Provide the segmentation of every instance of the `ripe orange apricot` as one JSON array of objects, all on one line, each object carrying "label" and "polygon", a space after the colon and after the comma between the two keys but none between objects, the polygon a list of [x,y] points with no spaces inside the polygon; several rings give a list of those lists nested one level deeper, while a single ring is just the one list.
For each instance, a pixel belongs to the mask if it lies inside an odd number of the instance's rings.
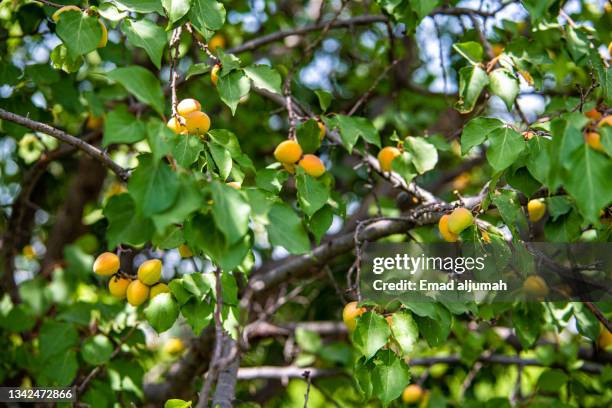
[{"label": "ripe orange apricot", "polygon": [[589,118],[593,120],[599,120],[602,116],[602,114],[595,108],[592,109],[584,113]]},{"label": "ripe orange apricot", "polygon": [[538,298],[543,298],[549,293],[549,289],[545,281],[539,276],[535,275],[531,275],[524,281],[523,285],[523,289],[527,295]]},{"label": "ripe orange apricot", "polygon": [[152,299],[156,296],[163,293],[169,293],[170,291],[169,287],[166,284],[162,283],[157,283],[150,288],[149,297],[151,299]]},{"label": "ripe orange apricot", "polygon": [[147,300],[149,293],[149,287],[143,283],[139,280],[134,280],[127,286],[127,300],[130,305],[134,306],[138,306],[142,304]]},{"label": "ripe orange apricot", "polygon": [[176,134],[181,134],[187,132],[187,128],[183,125],[181,124],[177,118],[173,116],[169,119],[166,126]]},{"label": "ripe orange apricot", "polygon": [[105,252],[98,256],[95,261],[93,265],[93,271],[97,274],[103,276],[110,276],[115,274],[119,270],[120,264],[119,258],[116,254],[109,252]]},{"label": "ripe orange apricot", "polygon": [[397,156],[401,155],[401,151],[395,147],[387,146],[380,150],[378,154],[378,160],[382,171],[389,172],[392,168],[392,162]]},{"label": "ripe orange apricot", "polygon": [[131,283],[131,279],[129,279],[117,276],[115,276],[110,279],[108,287],[109,287],[109,291],[111,295],[119,299],[123,299],[126,297],[127,289],[130,283]]},{"label": "ripe orange apricot", "polygon": [[598,337],[598,345],[604,350],[612,349],[612,333],[606,329],[602,324],[600,333]]},{"label": "ripe orange apricot", "polygon": [[527,206],[528,212],[528,216],[530,221],[535,222],[539,221],[544,215],[546,211],[546,204],[542,200],[538,199],[534,199],[529,201]]},{"label": "ripe orange apricot", "polygon": [[225,48],[226,42],[225,37],[221,34],[216,34],[208,41],[208,45],[207,43],[209,49],[214,52],[218,48]]},{"label": "ripe orange apricot", "polygon": [[446,214],[440,218],[438,225],[439,230],[440,234],[445,241],[450,242],[456,242],[458,239],[458,235],[453,233],[449,231],[448,226],[448,222],[449,216],[450,215]]},{"label": "ripe orange apricot", "polygon": [[102,48],[106,46],[107,45],[108,37],[108,32],[106,27],[102,21],[98,20],[100,26],[102,31],[102,35],[97,46],[97,48]]},{"label": "ripe orange apricot", "polygon": [[189,114],[193,112],[200,111],[201,109],[201,104],[196,100],[191,98],[187,98],[180,101],[177,106],[177,113],[181,116],[185,117]]},{"label": "ripe orange apricot", "polygon": [[298,162],[303,153],[301,146],[297,142],[293,140],[285,140],[279,144],[276,148],[274,152],[274,156],[279,162],[292,164]]},{"label": "ripe orange apricot", "polygon": [[101,127],[103,123],[103,117],[99,116],[95,116],[91,114],[87,116],[86,127],[86,128],[91,130],[95,130]]},{"label": "ripe orange apricot", "polygon": [[324,140],[322,139],[324,138],[326,133],[326,129],[325,125],[322,121],[318,121],[317,124],[319,128],[319,134],[320,140]]},{"label": "ripe orange apricot", "polygon": [[324,164],[317,156],[310,154],[306,154],[299,162],[299,166],[308,174],[313,177],[317,178],[324,174],[326,170]]},{"label": "ripe orange apricot", "polygon": [[599,127],[608,126],[612,126],[612,115],[607,115],[599,121],[598,126]]},{"label": "ripe orange apricot", "polygon": [[69,10],[80,11],[82,10],[77,6],[73,5],[69,5],[60,8],[52,15],[52,19],[54,22],[58,22],[62,13]]},{"label": "ripe orange apricot", "polygon": [[186,127],[189,133],[201,135],[205,134],[210,128],[210,119],[206,113],[199,111],[189,113],[185,118],[186,122]]},{"label": "ripe orange apricot", "polygon": [[346,304],[343,310],[342,316],[343,320],[349,331],[354,331],[356,327],[356,318],[364,313],[368,310],[364,307],[358,307],[358,302],[354,301]]},{"label": "ripe orange apricot", "polygon": [[419,385],[415,384],[411,384],[406,387],[402,393],[402,401],[407,404],[411,404],[416,403],[420,401],[423,395],[423,389]]},{"label": "ripe orange apricot", "polygon": [[599,133],[595,132],[589,132],[585,134],[584,138],[587,145],[588,145],[595,150],[599,151],[604,152],[604,148],[601,142],[601,138]]},{"label": "ripe orange apricot", "polygon": [[183,244],[178,247],[179,254],[184,258],[188,258],[193,256],[193,252],[191,250],[186,244]]},{"label": "ripe orange apricot", "polygon": [[472,213],[468,209],[461,207],[462,208],[457,208],[449,215],[448,222],[448,228],[451,233],[455,234],[459,234],[468,227],[473,224],[474,219]]},{"label": "ripe orange apricot", "polygon": [[217,63],[217,64],[214,65],[211,71],[211,81],[214,87],[215,85],[216,87],[218,80],[219,76],[219,72],[221,69],[221,65]]},{"label": "ripe orange apricot", "polygon": [[161,276],[162,268],[162,264],[160,260],[156,259],[152,259],[146,261],[142,263],[138,269],[137,275],[139,280],[143,283],[147,285],[153,285],[158,282]]}]

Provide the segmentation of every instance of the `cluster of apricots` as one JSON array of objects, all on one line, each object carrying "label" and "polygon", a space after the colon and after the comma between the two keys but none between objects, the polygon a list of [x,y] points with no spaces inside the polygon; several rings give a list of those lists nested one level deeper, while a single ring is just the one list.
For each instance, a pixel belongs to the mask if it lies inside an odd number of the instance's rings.
[{"label": "cluster of apricots", "polygon": [[586,143],[592,148],[597,151],[604,152],[604,148],[601,141],[601,137],[598,130],[604,126],[612,126],[612,115],[608,115],[604,117],[596,108],[594,108],[584,114],[593,121],[592,122],[587,129],[586,133],[584,135],[584,139]]},{"label": "cluster of apricots", "polygon": [[[305,172],[307,174],[315,178],[322,176],[326,170],[325,166],[321,159],[315,155],[311,154],[303,154],[302,148],[297,141],[289,139],[282,142],[277,146],[274,152],[274,156],[283,166],[289,173],[294,174],[296,164],[302,168]],[[320,139],[323,139],[325,135],[325,127],[323,123],[318,122],[319,128],[320,129],[319,134]]]},{"label": "cluster of apricots", "polygon": [[177,116],[171,117],[166,126],[176,134],[193,134],[201,136],[205,134],[210,128],[211,122],[209,116],[205,113],[201,111],[201,105],[199,101],[191,98],[187,98],[180,101],[177,105],[176,110]]},{"label": "cluster of apricots", "polygon": [[460,233],[474,223],[474,218],[470,210],[460,207],[453,210],[450,214],[446,214],[441,217],[438,224],[439,231],[442,238],[448,242],[456,242],[459,238]]},{"label": "cluster of apricots", "polygon": [[[52,16],[52,20],[56,23],[60,20],[60,16],[63,12],[71,10],[81,12],[83,12],[83,10],[77,6],[73,5],[69,5],[59,8]],[[108,39],[108,34],[107,29],[103,22],[98,18],[98,22],[101,28],[102,35],[98,44],[96,48],[102,48],[106,46]]]},{"label": "cluster of apricots", "polygon": [[93,272],[102,276],[111,276],[108,286],[110,294],[119,299],[127,298],[128,303],[134,306],[138,306],[144,303],[148,299],[152,299],[159,294],[171,292],[166,284],[159,282],[162,270],[162,264],[160,260],[156,259],[148,260],[142,263],[138,269],[136,280],[119,271],[120,267],[120,261],[117,255],[109,252],[105,252],[98,256],[93,265]]}]

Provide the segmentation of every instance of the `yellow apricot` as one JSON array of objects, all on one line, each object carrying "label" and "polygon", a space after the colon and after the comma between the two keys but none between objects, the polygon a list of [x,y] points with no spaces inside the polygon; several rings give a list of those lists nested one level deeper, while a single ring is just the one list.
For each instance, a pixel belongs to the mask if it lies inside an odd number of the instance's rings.
[{"label": "yellow apricot", "polygon": [[178,338],[171,338],[164,344],[163,351],[167,353],[172,355],[181,353],[185,348],[185,346],[182,340]]},{"label": "yellow apricot", "polygon": [[492,47],[492,51],[494,55],[496,57],[503,53],[504,49],[504,48],[502,45],[498,44],[494,44]]},{"label": "yellow apricot", "polygon": [[36,258],[36,252],[33,246],[31,245],[26,245],[22,250],[22,255],[26,258],[31,260]]},{"label": "yellow apricot", "polygon": [[599,120],[602,116],[602,114],[595,108],[594,108],[590,110],[586,112],[585,111],[585,116],[593,120]]},{"label": "yellow apricot", "polygon": [[200,111],[201,109],[201,104],[196,100],[191,98],[187,98],[180,101],[177,106],[177,113],[181,116],[185,117],[189,114],[193,112]]},{"label": "yellow apricot", "polygon": [[595,132],[589,132],[585,134],[584,138],[587,145],[588,145],[595,150],[599,151],[604,152],[604,148],[601,142],[601,138],[599,133]]},{"label": "yellow apricot", "polygon": [[542,298],[546,296],[549,292],[548,286],[544,280],[540,277],[536,275],[531,275],[524,281],[523,285],[523,289],[527,295],[538,298]]},{"label": "yellow apricot", "polygon": [[219,76],[219,72],[221,68],[221,65],[219,64],[215,64],[212,69],[211,72],[211,81],[214,87],[215,85],[216,87],[218,80]]},{"label": "yellow apricot", "polygon": [[183,244],[178,247],[179,254],[184,258],[188,258],[193,256],[193,252],[191,250],[187,245]]},{"label": "yellow apricot", "polygon": [[598,345],[604,350],[612,349],[612,333],[606,329],[602,324],[600,334],[598,338]]},{"label": "yellow apricot", "polygon": [[54,22],[58,22],[62,13],[69,10],[80,11],[82,10],[77,6],[73,5],[69,5],[60,8],[52,15],[52,19]]},{"label": "yellow apricot", "polygon": [[411,404],[416,403],[420,401],[423,395],[423,389],[419,385],[415,384],[411,384],[406,387],[402,393],[402,401],[407,404]]},{"label": "yellow apricot", "polygon": [[451,233],[455,234],[459,234],[468,227],[473,224],[474,219],[472,213],[468,209],[460,207],[462,208],[457,208],[449,215],[448,222],[448,228]]},{"label": "yellow apricot", "polygon": [[608,126],[612,126],[612,115],[608,115],[599,121],[598,126],[599,127]]},{"label": "yellow apricot", "polygon": [[535,133],[531,131],[526,131],[522,133],[523,136],[526,141],[531,140],[535,135]]},{"label": "yellow apricot", "polygon": [[241,188],[241,184],[235,181],[230,182],[226,183],[229,186],[235,189],[240,190]]},{"label": "yellow apricot", "polygon": [[106,27],[102,21],[98,20],[100,26],[102,31],[102,35],[99,42],[97,46],[97,48],[102,48],[106,46],[108,39],[108,32]]},{"label": "yellow apricot", "polygon": [[140,280],[134,280],[127,286],[127,300],[130,305],[134,306],[138,306],[142,304],[147,300],[149,293],[149,287],[141,282]]},{"label": "yellow apricot", "polygon": [[322,121],[318,121],[317,124],[319,128],[319,132],[320,140],[324,140],[322,139],[324,138],[326,133],[326,129],[325,125]]},{"label": "yellow apricot", "polygon": [[93,265],[93,271],[97,274],[103,276],[110,276],[115,274],[119,270],[120,264],[119,258],[116,254],[109,252],[105,252],[98,256],[95,261]]},{"label": "yellow apricot", "polygon": [[546,204],[542,200],[538,199],[534,199],[529,201],[527,207],[529,220],[532,222],[536,222],[540,220],[544,215],[546,211]]},{"label": "yellow apricot", "polygon": [[206,133],[210,128],[210,119],[206,113],[200,111],[196,111],[190,113],[185,117],[187,130],[192,134],[196,134],[201,135]]},{"label": "yellow apricot", "polygon": [[183,125],[181,124],[177,118],[173,116],[169,119],[166,126],[176,134],[181,134],[187,131],[187,128]]},{"label": "yellow apricot", "polygon": [[345,324],[349,331],[354,331],[356,327],[356,318],[364,313],[368,310],[364,307],[358,307],[358,302],[354,301],[346,304],[343,310],[342,316]]},{"label": "yellow apricot", "polygon": [[169,293],[170,291],[169,287],[166,284],[162,283],[157,283],[150,288],[149,297],[151,299],[152,299],[156,296],[163,293]]},{"label": "yellow apricot", "polygon": [[296,141],[292,140],[285,140],[279,144],[276,148],[274,152],[274,156],[279,162],[292,164],[297,162],[301,157],[303,152],[301,147]]},{"label": "yellow apricot", "polygon": [[324,165],[322,161],[316,156],[311,154],[305,154],[299,162],[299,166],[303,168],[306,173],[313,177],[317,178],[324,174],[326,170]]},{"label": "yellow apricot", "polygon": [[378,159],[380,166],[381,170],[387,172],[391,171],[392,167],[392,162],[397,156],[401,155],[401,151],[398,148],[389,146],[382,148],[378,154]]},{"label": "yellow apricot", "polygon": [[86,128],[91,130],[95,130],[101,127],[103,123],[103,117],[99,116],[95,116],[91,114],[87,116],[86,127]]},{"label": "yellow apricot", "polygon": [[110,279],[108,287],[111,295],[119,299],[122,299],[126,297],[127,289],[130,283],[131,283],[131,279],[129,279],[117,276],[115,276]]},{"label": "yellow apricot", "polygon": [[449,216],[450,215],[446,214],[440,218],[438,225],[439,230],[440,234],[445,241],[450,242],[456,242],[458,239],[458,235],[453,233],[449,231],[448,226],[448,222]]},{"label": "yellow apricot", "polygon": [[153,285],[158,282],[161,276],[162,268],[162,264],[160,260],[156,259],[152,259],[146,261],[142,263],[138,269],[137,275],[139,280],[143,283],[147,285]]},{"label": "yellow apricot", "polygon": [[218,48],[225,48],[226,41],[224,36],[220,34],[215,34],[208,42],[208,49],[214,52]]}]

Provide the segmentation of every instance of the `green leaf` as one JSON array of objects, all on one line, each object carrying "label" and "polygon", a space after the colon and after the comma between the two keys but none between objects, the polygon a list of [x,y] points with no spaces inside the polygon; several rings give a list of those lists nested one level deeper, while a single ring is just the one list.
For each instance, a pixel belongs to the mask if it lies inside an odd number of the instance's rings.
[{"label": "green leaf", "polygon": [[[191,0],[161,0],[161,3],[168,17],[172,23],[176,22],[188,13],[190,9],[191,5]],[[200,1],[202,0],[197,0],[196,3]]]},{"label": "green leaf", "polygon": [[372,372],[372,384],[373,392],[380,400],[384,407],[392,401],[398,398],[409,383],[411,377],[409,369],[406,363],[400,359],[390,350],[382,350],[377,357],[376,365]]},{"label": "green leaf", "polygon": [[288,178],[289,177],[287,172],[273,169],[263,169],[256,172],[256,183],[257,187],[275,194],[278,194],[281,190],[283,185]]},{"label": "green leaf", "polygon": [[59,322],[48,320],[42,324],[38,337],[40,357],[44,361],[48,362],[56,358],[56,356],[63,354],[69,349],[75,347],[78,341],[78,334],[73,324],[69,323]]},{"label": "green leaf", "polygon": [[51,386],[64,387],[70,385],[76,376],[79,366],[75,350],[69,350],[64,353],[58,355],[44,362],[44,363],[38,373],[42,379],[36,382],[42,386]]},{"label": "green leaf", "polygon": [[487,74],[483,69],[478,66],[468,66],[461,69],[459,73],[459,99],[455,105],[456,109],[461,113],[468,113],[472,111],[484,87],[490,82]]},{"label": "green leaf", "polygon": [[281,76],[276,70],[266,65],[252,65],[244,68],[245,73],[253,82],[253,86],[258,89],[262,89],[281,95]]},{"label": "green leaf", "polygon": [[152,117],[147,123],[147,140],[152,153],[154,160],[160,160],[170,152],[171,146],[171,141],[177,137],[160,119]]},{"label": "green leaf", "polygon": [[186,176],[180,178],[180,186],[174,202],[171,207],[161,213],[157,213],[151,217],[157,231],[161,232],[171,225],[181,223],[192,213],[203,206],[203,198],[200,190],[196,183]]},{"label": "green leaf", "polygon": [[149,216],[163,211],[170,207],[176,198],[179,187],[177,176],[165,162],[153,159],[152,154],[143,154],[138,157],[139,164],[128,181],[128,190],[138,208],[140,208],[144,216]]},{"label": "green leaf", "polygon": [[206,327],[211,323],[213,316],[213,305],[205,301],[201,301],[193,298],[181,307],[181,312],[192,329],[194,334],[198,337],[202,331]]},{"label": "green leaf", "polygon": [[439,3],[439,0],[409,0],[411,7],[418,16],[420,20],[429,15],[436,7]]},{"label": "green leaf", "polygon": [[129,42],[133,45],[144,49],[155,66],[160,69],[164,49],[167,42],[167,35],[163,28],[159,26],[147,19],[135,20],[125,19],[122,24],[122,30],[127,36]]},{"label": "green leaf", "polygon": [[489,134],[493,131],[502,127],[503,127],[503,122],[495,118],[477,117],[468,122],[464,128],[461,137],[461,148],[462,154],[468,153],[472,147],[476,146],[484,142]]},{"label": "green leaf", "polygon": [[564,243],[575,241],[579,236],[581,232],[581,226],[582,220],[577,211],[571,211],[567,214],[561,215],[554,219],[552,218],[547,221],[544,227],[545,235],[548,241]]},{"label": "green leaf", "polygon": [[448,310],[443,306],[439,304],[434,304],[435,310],[435,317],[422,317],[418,314],[414,317],[417,323],[420,332],[432,348],[443,344],[446,340],[450,332],[452,324],[452,316]]},{"label": "green leaf", "polygon": [[568,164],[570,168],[563,177],[563,182],[565,187],[571,196],[576,200],[576,204],[580,212],[588,222],[596,223],[599,218],[599,212],[612,201],[612,160],[591,148],[585,143],[573,153]]},{"label": "green leaf", "polygon": [[102,29],[97,18],[89,15],[80,11],[72,10],[68,10],[61,13],[56,28],[57,35],[61,38],[69,53],[74,58],[86,54],[96,49],[102,37]]},{"label": "green leaf", "polygon": [[546,199],[547,210],[551,217],[554,222],[558,217],[566,214],[570,212],[572,208],[572,204],[566,196],[553,196]]},{"label": "green leaf", "polygon": [[333,209],[328,204],[322,208],[312,215],[308,221],[308,225],[309,229],[313,234],[315,238],[316,243],[319,244],[323,236],[324,236],[331,226],[333,221]]},{"label": "green leaf", "polygon": [[453,48],[462,56],[466,59],[472,64],[477,64],[482,61],[483,55],[483,49],[480,43],[473,41],[467,41],[469,42],[457,43],[453,44]]},{"label": "green leaf", "polygon": [[248,227],[250,208],[243,195],[235,189],[222,183],[216,182],[210,184],[213,200],[212,213],[217,227],[221,230],[227,241],[230,245],[235,243],[247,233]]},{"label": "green leaf", "polygon": [[148,306],[144,309],[144,313],[147,320],[155,330],[159,333],[163,332],[171,328],[178,317],[179,313],[179,307],[173,299],[171,293],[162,293],[150,300]]},{"label": "green leaf", "polygon": [[408,184],[416,177],[417,173],[413,163],[413,157],[409,152],[404,151],[401,155],[392,160],[392,170],[398,173],[405,181]]},{"label": "green leaf", "polygon": [[150,219],[144,217],[136,212],[134,201],[129,194],[120,194],[110,198],[103,211],[104,216],[108,219],[109,225],[106,231],[106,236],[108,243],[108,249],[111,249],[122,243],[130,245],[141,245],[150,239],[154,231],[153,225]]},{"label": "green leaf", "polygon": [[186,401],[178,399],[170,399],[165,402],[164,407],[165,408],[189,408],[193,405],[191,401]]},{"label": "green leaf", "polygon": [[296,182],[298,195],[298,199],[300,207],[308,217],[310,217],[325,205],[329,197],[329,189],[325,183],[312,177],[307,174],[300,168],[297,169]]},{"label": "green leaf", "polygon": [[578,302],[573,303],[574,314],[576,321],[576,325],[579,333],[593,341],[596,342],[599,336],[600,332],[600,323],[596,316],[582,303]]},{"label": "green leaf", "polygon": [[204,34],[207,30],[216,31],[222,28],[226,17],[226,11],[222,3],[212,0],[195,0],[189,12],[189,19],[193,25],[200,33]]},{"label": "green leaf", "polygon": [[340,133],[343,144],[347,150],[351,153],[360,136],[366,141],[380,147],[380,137],[377,130],[372,124],[372,123],[365,118],[342,115],[337,115],[335,119],[340,129]]},{"label": "green leaf", "polygon": [[496,129],[489,133],[488,138],[491,144],[486,154],[488,161],[495,171],[501,171],[513,164],[517,159],[526,147],[525,141],[521,134],[509,127],[502,127]]},{"label": "green leaf", "polygon": [[405,140],[404,148],[411,153],[412,163],[420,175],[434,168],[438,160],[438,156],[437,149],[423,138],[412,137],[408,136]]},{"label": "green leaf", "polygon": [[143,122],[139,120],[133,115],[129,113],[126,105],[121,104],[115,107],[107,116],[104,123],[104,135],[102,143],[104,147],[114,143],[134,143],[143,139],[146,135],[145,126]]},{"label": "green leaf", "polygon": [[162,88],[159,81],[151,72],[144,68],[139,66],[129,66],[127,67],[117,68],[109,73],[108,76],[110,79],[118,82],[122,85],[140,101],[149,105],[155,109],[161,115],[164,109],[164,98]]},{"label": "green leaf", "polygon": [[357,325],[355,330],[352,334],[352,340],[354,345],[361,354],[367,359],[372,358],[376,353],[380,349],[386,344],[391,333],[389,326],[384,318],[380,315],[372,311],[370,311],[357,318]]},{"label": "green leaf", "polygon": [[207,62],[205,63],[198,63],[190,65],[186,73],[186,79],[188,80],[192,77],[196,75],[201,75],[207,73],[211,71],[211,65]]},{"label": "green leaf", "polygon": [[226,180],[230,174],[232,167],[232,157],[230,152],[224,147],[213,142],[209,144],[209,148],[215,164],[218,170],[221,179]]},{"label": "green leaf", "polygon": [[163,9],[160,0],[112,0],[117,6],[119,10],[131,11],[141,13],[145,13],[156,12],[161,15],[163,15]]},{"label": "green leaf", "polygon": [[296,132],[297,140],[301,147],[304,153],[315,153],[318,149],[320,147],[321,141],[319,134],[320,130],[317,123],[314,119],[311,119],[301,124],[297,127]]},{"label": "green leaf", "polygon": [[197,135],[191,134],[180,134],[178,135],[173,135],[170,139],[170,143],[172,147],[172,155],[180,166],[184,168],[189,168],[199,157],[206,147]]},{"label": "green leaf", "polygon": [[568,382],[569,378],[562,370],[558,369],[549,369],[541,374],[538,380],[538,388],[545,392],[551,392],[558,393],[564,385]]},{"label": "green leaf", "polygon": [[530,302],[532,303],[524,303],[512,312],[512,321],[518,338],[523,348],[530,348],[535,342],[539,338],[543,324],[542,319],[544,310],[543,309],[542,303]]},{"label": "green leaf", "polygon": [[[0,84],[3,84],[12,86],[16,85],[19,81],[22,75],[22,71],[18,68],[11,64],[7,62],[0,62]],[[26,71],[29,78],[33,78],[31,74],[28,71],[28,67],[26,67]]]},{"label": "green leaf", "polygon": [[291,207],[286,204],[275,203],[271,208],[268,214],[269,223],[267,229],[270,241],[272,245],[281,246],[291,253],[296,254],[302,254],[310,251],[310,242],[300,219]]},{"label": "green leaf", "polygon": [[392,320],[391,331],[395,339],[399,345],[403,353],[407,354],[413,351],[415,342],[417,342],[419,333],[418,327],[411,314],[404,312],[397,312],[392,314]]},{"label": "green leaf", "polygon": [[507,109],[510,111],[519,92],[519,82],[515,75],[509,70],[502,68],[498,68],[491,72],[489,76],[490,83],[489,87],[492,93],[502,99],[506,105]]},{"label": "green leaf", "polygon": [[319,105],[322,111],[326,111],[327,109],[330,105],[332,98],[332,94],[326,91],[322,90],[318,90],[314,91],[318,98],[319,104]]},{"label": "green leaf", "polygon": [[84,342],[81,349],[81,353],[83,360],[92,365],[102,365],[109,361],[113,352],[113,346],[110,340],[105,336],[100,334],[89,338]]},{"label": "green leaf", "polygon": [[221,99],[231,110],[233,115],[234,115],[240,99],[248,94],[250,89],[250,82],[247,76],[241,71],[235,71],[226,76],[221,76],[218,81],[217,87]]}]

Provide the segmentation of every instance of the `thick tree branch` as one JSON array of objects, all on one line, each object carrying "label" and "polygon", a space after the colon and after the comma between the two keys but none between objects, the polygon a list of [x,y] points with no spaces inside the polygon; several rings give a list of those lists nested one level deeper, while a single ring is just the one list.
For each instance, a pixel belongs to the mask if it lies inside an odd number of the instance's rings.
[{"label": "thick tree branch", "polygon": [[0,119],[7,120],[28,128],[48,135],[68,144],[73,146],[99,161],[119,176],[125,182],[129,177],[129,170],[125,169],[111,159],[105,152],[81,139],[78,138],[63,131],[46,124],[39,122],[30,119],[5,110],[0,108]]}]

